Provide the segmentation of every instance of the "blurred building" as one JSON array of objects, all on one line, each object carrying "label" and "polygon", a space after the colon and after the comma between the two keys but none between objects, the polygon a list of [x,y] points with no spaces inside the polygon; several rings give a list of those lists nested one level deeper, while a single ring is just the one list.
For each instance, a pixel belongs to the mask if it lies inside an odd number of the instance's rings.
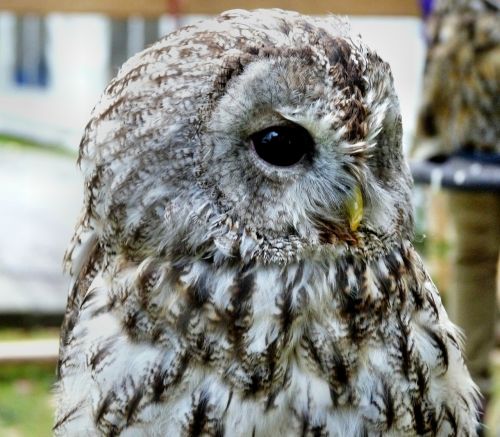
[{"label": "blurred building", "polygon": [[127,58],[158,39],[159,35],[167,33],[174,28],[174,20],[168,17],[157,19],[146,19],[139,17],[131,17],[127,19],[113,19],[97,14],[67,14],[55,13],[45,16],[29,15],[17,16],[11,12],[0,12],[0,132],[23,137],[46,143],[56,143],[75,149],[89,113],[108,81]]},{"label": "blurred building", "polygon": [[[98,13],[70,13],[52,12],[41,15],[17,14],[15,10],[3,11],[0,2],[0,132],[31,138],[42,142],[57,143],[74,149],[78,143],[81,132],[90,111],[106,84],[125,60],[180,24],[185,24],[200,19],[199,15],[183,15],[178,20],[167,14],[146,18],[138,15],[113,17]],[[353,15],[351,19],[352,27],[391,64],[401,102],[407,137],[413,131],[421,74],[424,49],[419,16],[385,16]],[[375,11],[402,13],[415,10],[407,6],[414,2],[386,0],[370,8],[365,0],[349,8],[344,1],[321,2],[339,8],[341,12],[352,10],[356,13]],[[184,2],[201,10],[211,9],[202,1]],[[290,8],[306,2],[284,1],[282,7],[290,3]],[[146,12],[154,12],[151,8],[160,2],[153,1]],[[120,2],[107,1],[101,3],[114,5]],[[312,11],[321,10],[321,3]],[[34,3],[24,0],[18,4]],[[168,2],[162,2],[166,11]],[[331,9],[324,5],[325,12]]]}]

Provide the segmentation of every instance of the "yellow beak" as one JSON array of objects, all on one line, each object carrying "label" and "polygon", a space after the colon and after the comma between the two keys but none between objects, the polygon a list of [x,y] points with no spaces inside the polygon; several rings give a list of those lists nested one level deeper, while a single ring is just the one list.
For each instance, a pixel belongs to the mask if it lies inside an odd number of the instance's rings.
[{"label": "yellow beak", "polygon": [[356,186],[353,193],[352,198],[348,201],[347,205],[347,209],[349,217],[349,222],[351,231],[356,231],[363,217],[363,199],[360,187]]}]

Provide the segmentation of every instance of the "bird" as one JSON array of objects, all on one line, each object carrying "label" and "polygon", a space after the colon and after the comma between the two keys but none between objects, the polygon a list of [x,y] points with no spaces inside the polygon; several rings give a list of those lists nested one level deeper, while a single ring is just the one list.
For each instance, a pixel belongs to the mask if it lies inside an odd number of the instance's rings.
[{"label": "bird", "polygon": [[498,121],[500,114],[499,92],[500,72],[500,2],[496,0],[436,0],[435,9],[427,21],[428,46],[425,67],[422,100],[418,115],[416,135],[412,154],[419,159],[429,159],[441,161],[459,151],[475,154],[500,154],[500,125]]},{"label": "bird", "polygon": [[349,30],[346,20],[334,16],[311,17],[280,9],[234,10],[176,30],[127,61],[105,90],[84,131],[78,158],[84,177],[84,205],[64,261],[71,281],[61,334],[54,435],[153,436],[352,436],[475,435],[478,394],[463,360],[461,333],[448,319],[437,290],[411,242],[413,225],[411,198],[412,181],[401,147],[402,122],[389,65]]}]

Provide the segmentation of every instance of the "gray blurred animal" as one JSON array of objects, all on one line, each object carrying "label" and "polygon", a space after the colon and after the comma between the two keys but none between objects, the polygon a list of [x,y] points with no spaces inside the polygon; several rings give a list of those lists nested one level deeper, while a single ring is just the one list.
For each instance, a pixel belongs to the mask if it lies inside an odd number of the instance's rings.
[{"label": "gray blurred animal", "polygon": [[411,180],[401,152],[401,119],[389,66],[358,39],[350,37],[346,25],[335,17],[314,18],[280,10],[233,11],[174,32],[128,61],[105,91],[85,129],[79,159],[86,179],[84,212],[66,258],[72,281],[61,339],[55,435],[161,436],[426,435],[474,435],[476,391],[463,362],[457,331],[447,318],[438,294],[410,241],[412,234]]},{"label": "gray blurred animal", "polygon": [[437,0],[435,9],[427,24],[429,44],[427,54],[424,82],[422,104],[419,115],[415,143],[414,154],[417,158],[444,157],[460,150],[468,152],[494,153],[500,154],[500,49],[500,0]]}]

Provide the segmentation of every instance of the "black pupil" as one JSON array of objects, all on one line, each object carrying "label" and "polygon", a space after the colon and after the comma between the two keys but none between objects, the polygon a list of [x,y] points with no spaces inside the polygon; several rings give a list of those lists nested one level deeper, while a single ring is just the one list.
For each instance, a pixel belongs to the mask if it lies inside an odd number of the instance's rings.
[{"label": "black pupil", "polygon": [[291,166],[301,161],[303,157],[310,154],[313,150],[314,144],[312,139],[307,130],[299,126],[278,126],[271,127],[253,134],[251,138],[255,151],[261,159],[272,165],[283,167]]}]

